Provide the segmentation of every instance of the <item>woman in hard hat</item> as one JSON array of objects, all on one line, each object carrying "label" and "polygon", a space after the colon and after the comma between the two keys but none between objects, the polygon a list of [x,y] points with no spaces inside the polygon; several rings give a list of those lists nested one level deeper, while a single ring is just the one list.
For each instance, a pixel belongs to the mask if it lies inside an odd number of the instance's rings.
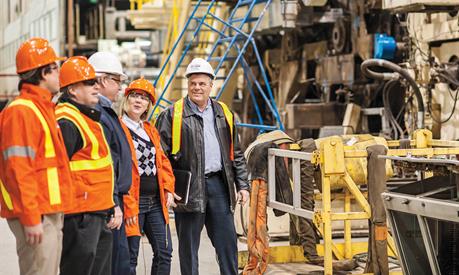
[{"label": "woman in hard hat", "polygon": [[56,114],[70,161],[70,166],[75,194],[73,198],[75,202],[73,207],[65,212],[63,232],[63,247],[60,268],[60,275],[97,274],[110,274],[112,254],[112,232],[107,226],[108,218],[113,210],[114,204],[113,197],[114,179],[113,164],[108,143],[105,138],[104,132],[100,123],[100,112],[94,108],[98,102],[98,90],[99,86],[94,69],[84,56],[70,57],[61,67],[60,78],[60,85],[62,94],[56,109]]},{"label": "woman in hard hat", "polygon": [[155,127],[146,120],[147,115],[151,105],[155,103],[155,90],[152,84],[143,77],[132,82],[125,90],[122,119],[126,134],[132,141],[132,151],[136,153],[133,157],[133,183],[128,196],[125,196],[125,221],[130,253],[131,275],[136,273],[136,269],[140,239],[140,230],[145,233],[150,243],[154,253],[152,263],[151,274],[170,274],[172,251],[172,247],[170,229],[168,225],[169,221],[168,207],[175,206],[174,199],[174,191],[175,181],[170,162],[162,150],[159,134]]}]

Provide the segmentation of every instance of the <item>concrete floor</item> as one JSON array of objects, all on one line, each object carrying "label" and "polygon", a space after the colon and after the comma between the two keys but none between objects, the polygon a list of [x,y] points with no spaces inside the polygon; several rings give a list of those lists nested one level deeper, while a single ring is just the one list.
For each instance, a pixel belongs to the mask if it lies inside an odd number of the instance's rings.
[{"label": "concrete floor", "polygon": [[[12,275],[19,274],[19,270],[17,261],[17,257],[15,249],[15,240],[13,235],[9,229],[5,219],[0,219],[0,275]],[[209,275],[218,275],[219,273],[218,266],[215,258],[215,254],[210,241],[205,231],[202,232],[201,244],[199,253],[200,259],[200,274]],[[142,237],[141,249],[139,253],[137,272],[138,275],[145,275],[150,274],[151,263],[152,259],[152,251],[147,239]],[[175,233],[175,228],[172,228],[172,236],[174,253],[173,253],[171,274],[180,274],[177,243],[177,237]]]},{"label": "concrete floor", "polygon": [[[15,249],[15,241],[13,236],[8,227],[6,220],[0,218],[0,275],[12,275],[19,274],[19,271]],[[201,275],[218,275],[219,271],[215,256],[214,250],[205,230],[202,234],[199,254],[200,262],[199,270]],[[269,265],[268,269],[265,274],[276,275],[287,275],[306,274],[311,271],[324,270],[320,267],[306,264],[297,264],[283,264]],[[147,239],[142,237],[141,249],[139,253],[137,272],[138,275],[145,275],[150,274],[150,270],[152,257],[152,251]],[[171,223],[173,246],[174,251],[173,254],[171,275],[180,275],[177,247],[177,237],[175,233],[175,229]],[[239,250],[247,250],[246,245],[238,242]]]}]

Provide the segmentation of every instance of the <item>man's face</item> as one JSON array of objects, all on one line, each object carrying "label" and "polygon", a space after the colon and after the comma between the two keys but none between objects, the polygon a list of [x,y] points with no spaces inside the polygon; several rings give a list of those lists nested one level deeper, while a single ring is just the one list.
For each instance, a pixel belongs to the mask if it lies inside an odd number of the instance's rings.
[{"label": "man's face", "polygon": [[99,100],[99,85],[96,79],[88,80],[76,83],[69,88],[69,92],[73,97],[73,98],[77,103],[91,107],[95,107]]},{"label": "man's face", "polygon": [[118,100],[119,91],[121,90],[121,84],[122,82],[120,76],[116,75],[106,75],[101,77],[99,82],[101,87],[100,88],[100,93],[114,103]]},{"label": "man's face", "polygon": [[191,74],[188,79],[188,95],[190,99],[197,105],[201,107],[206,106],[208,101],[213,84],[211,79],[208,75],[204,74]]},{"label": "man's face", "polygon": [[48,73],[44,73],[42,76],[44,80],[44,84],[47,89],[54,95],[58,93],[59,89],[59,66],[56,64],[58,63],[54,63],[50,65],[50,70],[52,70]]}]

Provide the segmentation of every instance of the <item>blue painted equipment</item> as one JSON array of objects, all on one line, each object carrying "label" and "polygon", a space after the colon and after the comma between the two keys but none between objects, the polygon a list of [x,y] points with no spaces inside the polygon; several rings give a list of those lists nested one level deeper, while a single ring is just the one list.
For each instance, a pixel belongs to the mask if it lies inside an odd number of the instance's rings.
[{"label": "blue painted equipment", "polygon": [[396,42],[394,38],[394,37],[383,34],[377,33],[376,35],[375,33],[374,48],[374,58],[381,59],[391,60],[394,58],[397,46]]}]

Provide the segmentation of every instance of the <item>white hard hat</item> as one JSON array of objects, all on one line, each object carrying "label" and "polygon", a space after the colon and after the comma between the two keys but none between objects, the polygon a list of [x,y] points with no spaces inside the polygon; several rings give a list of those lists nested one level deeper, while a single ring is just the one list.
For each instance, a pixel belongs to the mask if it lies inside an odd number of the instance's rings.
[{"label": "white hard hat", "polygon": [[191,62],[187,67],[185,74],[187,78],[192,74],[201,73],[209,75],[213,80],[215,77],[214,71],[211,65],[205,60],[201,58],[194,58]]},{"label": "white hard hat", "polygon": [[117,56],[110,52],[96,52],[88,58],[89,63],[95,68],[96,73],[105,73],[119,75],[121,78],[121,80],[126,80],[127,76],[123,72],[122,66]]}]

